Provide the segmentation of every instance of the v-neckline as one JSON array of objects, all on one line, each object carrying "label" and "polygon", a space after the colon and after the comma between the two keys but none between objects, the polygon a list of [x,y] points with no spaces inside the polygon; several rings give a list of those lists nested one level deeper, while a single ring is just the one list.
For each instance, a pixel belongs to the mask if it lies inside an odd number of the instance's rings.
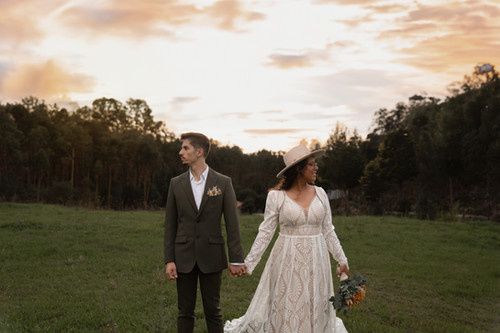
[{"label": "v-neckline", "polygon": [[308,215],[308,213],[312,204],[315,199],[317,195],[316,189],[314,189],[314,193],[315,192],[313,197],[310,201],[307,207],[304,207],[297,202],[297,201],[293,199],[284,191],[285,196],[296,205],[299,207]]}]

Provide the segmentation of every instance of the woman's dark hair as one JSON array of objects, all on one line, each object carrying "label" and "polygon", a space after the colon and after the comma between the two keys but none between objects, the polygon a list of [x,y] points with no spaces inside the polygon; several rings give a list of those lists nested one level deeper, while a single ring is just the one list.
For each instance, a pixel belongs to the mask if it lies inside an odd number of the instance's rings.
[{"label": "woman's dark hair", "polygon": [[210,149],[210,142],[209,140],[204,134],[192,132],[187,132],[189,133],[183,133],[180,138],[181,140],[185,140],[185,139],[189,140],[189,141],[193,147],[203,149],[205,158],[208,156]]},{"label": "woman's dark hair", "polygon": [[308,159],[304,159],[298,163],[294,166],[285,171],[283,175],[280,178],[278,182],[272,189],[277,190],[285,190],[285,191],[290,189],[300,173],[306,166],[308,162]]}]

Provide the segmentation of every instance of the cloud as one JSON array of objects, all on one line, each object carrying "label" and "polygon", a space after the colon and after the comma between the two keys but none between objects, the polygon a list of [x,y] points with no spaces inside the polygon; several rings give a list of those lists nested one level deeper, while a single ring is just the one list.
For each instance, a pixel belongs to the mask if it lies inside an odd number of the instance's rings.
[{"label": "cloud", "polygon": [[51,100],[65,97],[69,94],[77,92],[88,92],[94,85],[94,78],[83,74],[70,72],[57,63],[53,59],[42,63],[29,64],[25,64],[10,68],[6,72],[2,77],[0,84],[0,94],[9,98],[20,98],[31,95]]},{"label": "cloud", "polygon": [[180,114],[186,104],[192,103],[197,101],[201,98],[193,96],[192,96],[178,96],[173,98],[170,102],[170,109],[172,113],[172,114],[176,115],[176,117],[180,119],[183,119],[188,116],[181,116]]},{"label": "cloud", "polygon": [[362,24],[369,23],[374,21],[372,14],[368,14],[363,16],[348,19],[338,20],[337,22],[341,23],[351,28],[355,28]]},{"label": "cloud", "polygon": [[7,63],[0,62],[0,78],[2,78],[7,72],[9,68],[9,65],[8,67]]},{"label": "cloud", "polygon": [[267,111],[262,111],[259,113],[264,114],[282,114],[283,112],[283,110],[265,110]]},{"label": "cloud", "polygon": [[[358,15],[354,17],[342,19],[337,21],[351,28],[355,28],[363,24],[372,23],[378,20],[387,21],[387,14],[401,13],[406,11],[409,9],[405,6],[399,5],[384,4],[378,5],[372,2],[369,2],[370,5],[364,6],[361,8],[365,9],[362,15]],[[359,4],[361,5],[365,4],[360,2]]]},{"label": "cloud", "polygon": [[492,2],[483,1],[479,0],[479,1],[460,2],[460,1],[449,2],[442,4],[438,4],[431,6],[419,5],[417,9],[410,11],[406,20],[411,21],[428,20],[447,21],[468,20],[472,17],[479,15],[487,17],[489,16],[496,17],[500,14],[500,6],[496,5]]},{"label": "cloud", "polygon": [[373,30],[366,30],[364,23],[372,23],[382,28],[378,36],[378,41],[374,41],[391,48],[396,57],[396,61],[422,70],[452,74],[464,73],[471,70],[474,65],[484,62],[488,62],[496,64],[500,63],[500,3],[486,0],[464,1],[435,1],[425,5],[420,2],[411,2],[404,6],[394,1],[378,1],[325,0],[316,2],[322,4],[348,5],[357,5],[360,9],[358,17],[348,17],[340,21],[351,29],[359,28],[359,32],[369,33]]},{"label": "cloud", "polygon": [[69,26],[79,30],[83,30],[94,35],[113,35],[122,37],[143,38],[151,36],[162,36],[173,37],[175,27],[193,23],[198,20],[206,21],[208,24],[224,30],[233,31],[238,31],[237,22],[250,22],[263,19],[264,15],[244,8],[241,1],[229,0],[218,1],[208,7],[201,7],[175,0],[166,1],[148,0],[139,2],[131,0],[111,0],[106,2],[99,2],[91,5],[86,4],[69,8],[60,15],[60,20]]},{"label": "cloud", "polygon": [[[283,123],[287,122],[291,119],[289,117],[285,119],[285,111],[280,109],[273,109],[275,110],[270,110],[260,111],[259,113],[266,122],[274,122]],[[274,117],[278,117],[279,115],[279,118],[268,118],[269,116]]]},{"label": "cloud", "polygon": [[287,54],[283,53],[275,53],[268,56],[269,60],[267,65],[278,68],[283,69],[310,67],[321,61],[329,61],[331,49],[334,47],[334,44],[327,44],[324,49],[308,49]]},{"label": "cloud", "polygon": [[138,38],[147,36],[172,35],[166,27],[181,25],[191,21],[193,17],[200,12],[194,5],[189,5],[181,4],[176,1],[143,1],[139,2],[127,0],[120,1],[114,0],[104,2],[100,2],[92,4],[86,4],[69,8],[60,15],[59,20],[68,26],[76,29],[97,35],[113,35],[117,36]]},{"label": "cloud", "polygon": [[335,42],[331,45],[335,48],[347,48],[351,47],[356,46],[356,43],[352,41],[348,40],[340,40]]},{"label": "cloud", "polygon": [[266,17],[262,13],[250,11],[244,9],[241,1],[231,0],[221,0],[208,7],[204,11],[205,14],[213,20],[220,29],[232,31],[237,31],[236,21],[242,21],[249,22],[262,20]]},{"label": "cloud", "polygon": [[310,56],[306,55],[293,55],[277,54],[273,54],[269,56],[269,60],[270,60],[268,64],[271,66],[276,67],[283,69],[295,68],[299,67],[309,67],[313,65],[313,60]]},{"label": "cloud", "polygon": [[273,128],[271,129],[245,129],[244,132],[251,135],[257,135],[259,136],[264,135],[268,136],[275,135],[283,135],[300,133],[302,132],[309,131],[312,129],[298,128]]},{"label": "cloud", "polygon": [[223,113],[222,116],[227,117],[235,117],[239,119],[247,119],[254,113],[248,112],[230,112],[228,113]]},{"label": "cloud", "polygon": [[416,23],[410,24],[393,29],[385,30],[379,34],[379,38],[383,39],[402,38],[427,37],[428,37],[430,33],[434,34],[438,32],[439,24],[432,22],[418,22]]},{"label": "cloud", "polygon": [[366,7],[371,11],[374,12],[381,14],[396,13],[407,11],[408,7],[403,5],[397,4],[383,4],[379,5],[374,5]]},{"label": "cloud", "polygon": [[455,68],[460,68],[460,70],[465,67],[471,72],[474,65],[478,63],[485,63],[500,64],[500,42],[479,42],[471,35],[453,34],[442,37],[438,37],[423,41],[412,47],[401,50],[406,54],[400,59],[404,62],[415,67],[433,71],[433,72],[446,71]]},{"label": "cloud", "polygon": [[8,43],[12,45],[16,45],[39,40],[45,35],[41,24],[41,18],[45,17],[65,2],[62,0],[46,1],[24,0],[26,1],[6,0],[0,1],[0,44]]},{"label": "cloud", "polygon": [[19,17],[6,17],[5,13],[0,15],[0,39],[3,43],[8,42],[16,44],[39,39],[41,38],[42,34],[38,26],[35,21],[31,22],[26,22],[26,20]]},{"label": "cloud", "polygon": [[333,119],[350,114],[350,112],[344,110],[339,112],[338,110],[333,110],[333,109],[329,112],[300,112],[292,114],[292,117],[303,120],[322,120]]},{"label": "cloud", "polygon": [[351,28],[355,28],[363,24],[370,23],[380,20],[385,24],[387,23],[387,14],[397,14],[407,12],[409,7],[398,4],[381,2],[366,0],[351,1],[351,0],[333,0],[329,1],[323,1],[323,3],[342,5],[356,5],[363,10],[357,10],[359,14],[355,17],[347,18],[336,21]]},{"label": "cloud", "polygon": [[426,70],[439,71],[448,71],[454,69],[462,71],[466,68],[471,68],[479,62],[485,62],[500,63],[500,43],[499,39],[500,33],[500,5],[485,1],[467,2],[460,2],[456,1],[452,3],[429,5],[431,6],[419,5],[405,15],[396,20],[396,26],[381,33],[379,38],[383,41],[395,42],[403,40],[407,46],[397,49],[400,56],[399,60],[409,65]]},{"label": "cloud", "polygon": [[316,2],[320,4],[328,4],[347,5],[372,5],[378,2],[375,0],[317,0]]},{"label": "cloud", "polygon": [[[418,92],[417,88],[405,82],[398,73],[393,73],[380,70],[364,69],[348,70],[328,75],[312,77],[303,89],[304,93],[304,102],[308,104],[321,106],[323,108],[336,108],[332,110],[332,118],[337,119],[340,117],[344,119],[348,118],[353,122],[359,122],[364,119],[370,118],[373,112],[382,107],[390,107],[400,100],[407,100],[406,91]],[[321,111],[317,114],[325,116],[330,112]],[[411,78],[406,79],[411,82]]]},{"label": "cloud", "polygon": [[174,105],[177,105],[191,103],[196,101],[199,100],[199,97],[191,96],[177,96],[172,99],[170,103]]}]

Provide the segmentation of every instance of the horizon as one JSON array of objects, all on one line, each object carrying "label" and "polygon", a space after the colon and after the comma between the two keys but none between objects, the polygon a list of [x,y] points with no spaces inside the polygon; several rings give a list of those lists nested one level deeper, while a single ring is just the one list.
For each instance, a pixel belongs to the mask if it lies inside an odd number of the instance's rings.
[{"label": "horizon", "polygon": [[272,1],[145,1],[138,4],[129,0],[90,1],[58,0],[48,3],[30,0],[22,2],[6,1],[0,3],[0,102],[14,102],[31,95],[62,106],[84,106],[103,96],[124,102],[129,98],[144,99],[153,111],[153,116],[177,136],[186,131],[202,132],[222,145],[239,146],[246,155],[265,149],[274,152],[285,151],[303,140],[325,143],[338,122],[366,137],[376,111],[381,108],[391,108],[415,94],[425,94],[442,99],[449,95],[446,87],[471,73],[478,63],[500,64],[500,3],[486,0],[458,1],[323,0],[286,2]]}]

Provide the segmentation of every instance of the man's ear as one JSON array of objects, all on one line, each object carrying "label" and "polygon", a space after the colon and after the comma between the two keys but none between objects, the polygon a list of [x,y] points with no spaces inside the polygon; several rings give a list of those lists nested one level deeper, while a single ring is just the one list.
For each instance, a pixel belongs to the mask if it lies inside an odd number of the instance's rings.
[{"label": "man's ear", "polygon": [[202,157],[204,156],[204,152],[203,148],[196,148],[196,154],[198,157]]}]

